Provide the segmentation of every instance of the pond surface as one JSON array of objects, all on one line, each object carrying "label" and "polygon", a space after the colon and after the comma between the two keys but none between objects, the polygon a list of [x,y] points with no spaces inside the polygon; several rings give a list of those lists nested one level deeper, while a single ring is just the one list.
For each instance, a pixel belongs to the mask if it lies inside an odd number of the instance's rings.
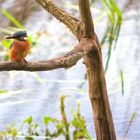
[{"label": "pond surface", "polygon": [[[35,122],[42,124],[42,118],[44,115],[48,115],[52,117],[56,117],[60,118],[59,107],[59,99],[60,95],[66,95],[70,96],[66,100],[65,104],[66,104],[67,115],[70,120],[71,118],[71,108],[76,109],[76,102],[78,99],[81,103],[81,112],[85,117],[87,121],[87,127],[89,132],[92,137],[95,137],[95,133],[93,133],[93,122],[90,102],[89,101],[87,90],[87,82],[88,81],[84,80],[85,74],[85,68],[81,59],[77,64],[77,65],[67,70],[61,69],[51,71],[47,72],[16,72],[18,71],[2,72],[0,74],[0,89],[8,91],[8,93],[0,95],[0,131],[8,124],[15,122],[18,124],[21,124],[23,120],[30,116],[33,116]],[[124,19],[118,43],[116,49],[112,51],[112,53],[109,68],[106,74],[107,85],[108,89],[108,93],[113,115],[115,126],[116,131],[118,139],[124,136],[128,128],[129,129],[125,140],[140,140],[140,93],[139,89],[140,85],[140,49],[139,45],[140,41],[140,10],[139,5],[137,9],[131,8],[129,11],[124,13]],[[41,37],[37,46],[33,48],[31,53],[26,59],[30,61],[35,60],[44,60],[52,58],[61,55],[65,52],[70,50],[78,43],[74,37],[67,31],[65,26],[64,26],[55,19],[50,17],[44,10],[33,12],[33,17],[29,18],[25,25],[29,34],[34,35],[34,33],[39,31],[46,32]],[[123,71],[124,77],[124,95],[122,95],[121,90],[120,73],[120,69],[124,70]],[[100,36],[102,28],[104,28],[104,22],[99,23],[101,24],[96,25],[97,34]],[[107,48],[102,49],[103,57],[105,63]],[[131,118],[133,114],[136,114],[130,127],[129,126]]]}]

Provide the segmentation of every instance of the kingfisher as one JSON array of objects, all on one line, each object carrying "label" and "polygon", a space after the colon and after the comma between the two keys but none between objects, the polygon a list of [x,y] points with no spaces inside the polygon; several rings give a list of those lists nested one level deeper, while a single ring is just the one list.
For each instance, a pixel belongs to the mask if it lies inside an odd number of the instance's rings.
[{"label": "kingfisher", "polygon": [[27,33],[26,31],[19,31],[15,32],[12,36],[6,37],[6,39],[14,39],[13,43],[10,45],[9,55],[9,59],[10,58],[12,62],[19,62],[25,64],[27,64],[27,60],[26,62],[25,58],[29,52],[30,50],[30,44],[28,40]]}]

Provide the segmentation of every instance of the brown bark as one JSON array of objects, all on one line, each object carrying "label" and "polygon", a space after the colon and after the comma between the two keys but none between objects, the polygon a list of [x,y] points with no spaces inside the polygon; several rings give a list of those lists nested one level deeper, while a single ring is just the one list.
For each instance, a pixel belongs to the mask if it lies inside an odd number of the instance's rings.
[{"label": "brown bark", "polygon": [[79,6],[81,18],[83,26],[84,27],[82,37],[85,37],[90,38],[94,37],[94,28],[91,14],[89,6],[90,6],[89,3],[89,1],[88,0],[84,1],[86,0],[79,0]]},{"label": "brown bark", "polygon": [[[88,78],[89,88],[89,96],[91,103],[94,117],[94,121],[96,133],[97,140],[116,140],[116,138],[114,126],[113,122],[112,115],[107,94],[106,84],[105,77],[102,60],[102,56],[99,41],[98,43],[98,39],[95,33],[90,10],[89,1],[81,0],[79,0],[79,8],[80,10],[82,23],[84,23],[84,33],[83,37],[85,37],[84,41],[85,47],[89,48],[88,49],[88,53],[84,57],[84,62],[86,66]],[[87,47],[86,44],[89,44]]]},{"label": "brown bark", "polygon": [[67,53],[63,56],[56,58],[54,58],[50,60],[34,62],[29,62],[26,64],[24,64],[16,62],[0,62],[0,71],[6,71],[15,70],[24,71],[22,70],[27,71],[45,71],[52,70],[60,68],[64,68],[66,69],[71,67],[76,64],[77,61],[83,57],[84,53],[82,49],[80,47],[80,42],[79,45],[78,45],[73,49],[69,52]]},{"label": "brown bark", "polygon": [[88,79],[89,87],[89,96],[91,103],[93,112],[94,120],[95,127],[97,140],[116,140],[115,132],[113,122],[112,116],[108,99],[106,85],[104,71],[102,61],[102,55],[99,47],[96,42],[92,40],[88,40],[88,42],[91,42],[90,47],[90,49],[86,56],[84,56],[84,62],[86,66]]}]

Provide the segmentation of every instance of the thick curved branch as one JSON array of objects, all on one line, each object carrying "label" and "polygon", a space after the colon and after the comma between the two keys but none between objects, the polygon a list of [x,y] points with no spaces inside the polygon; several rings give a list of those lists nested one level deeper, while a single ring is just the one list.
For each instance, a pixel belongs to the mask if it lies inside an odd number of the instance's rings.
[{"label": "thick curved branch", "polygon": [[66,69],[71,67],[76,64],[78,60],[82,58],[84,54],[83,50],[78,46],[77,45],[74,49],[67,53],[63,56],[49,60],[44,61],[32,62],[28,62],[28,64],[26,65],[21,63],[15,62],[0,62],[0,71],[8,71],[12,70],[25,71],[44,71],[53,70],[59,68],[64,68]]},{"label": "thick curved branch", "polygon": [[89,0],[79,0],[79,6],[82,23],[85,25],[83,25],[84,27],[84,31],[85,31],[83,35],[83,37],[92,38],[93,38],[95,33],[94,32],[94,27],[91,13],[90,8]]},{"label": "thick curved branch", "polygon": [[72,32],[76,37],[78,33],[78,31],[80,21],[71,15],[67,12],[59,8],[50,0],[36,0],[41,6],[55,17],[60,21],[66,25]]}]

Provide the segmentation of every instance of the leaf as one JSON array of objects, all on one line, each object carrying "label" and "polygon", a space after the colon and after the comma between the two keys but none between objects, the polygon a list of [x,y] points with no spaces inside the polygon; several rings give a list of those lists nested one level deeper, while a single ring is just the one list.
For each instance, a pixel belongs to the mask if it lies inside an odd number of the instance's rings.
[{"label": "leaf", "polygon": [[0,90],[0,94],[4,94],[8,92],[7,90]]},{"label": "leaf", "polygon": [[85,120],[83,116],[81,116],[80,109],[80,102],[77,102],[77,108],[78,108],[76,112],[72,111],[73,116],[72,125],[77,129],[75,131],[79,130],[80,128],[82,132],[83,130],[83,132],[87,139],[88,137],[89,140],[93,140],[92,139],[88,133],[86,129],[86,124]]},{"label": "leaf", "polygon": [[51,122],[54,123],[58,122],[58,120],[54,118],[52,118],[48,116],[44,116],[43,121],[45,125],[47,125]]},{"label": "leaf", "polygon": [[11,132],[12,137],[13,136],[16,136],[17,134],[17,129],[15,128],[13,128]]},{"label": "leaf", "polygon": [[74,134],[73,138],[74,137],[73,139],[76,140],[81,139],[85,139],[85,133],[82,131],[75,131]]},{"label": "leaf", "polygon": [[9,59],[9,55],[7,53],[4,58],[5,61],[8,61]]},{"label": "leaf", "polygon": [[33,120],[31,115],[29,118],[25,119],[23,123],[26,123],[31,124]]},{"label": "leaf", "polygon": [[2,44],[5,48],[6,46],[6,49],[9,49],[10,45],[12,42],[13,41],[6,40],[2,40]]},{"label": "leaf", "polygon": [[72,124],[75,128],[79,128],[79,121],[78,123],[77,119],[73,119],[75,120],[72,120]]}]

